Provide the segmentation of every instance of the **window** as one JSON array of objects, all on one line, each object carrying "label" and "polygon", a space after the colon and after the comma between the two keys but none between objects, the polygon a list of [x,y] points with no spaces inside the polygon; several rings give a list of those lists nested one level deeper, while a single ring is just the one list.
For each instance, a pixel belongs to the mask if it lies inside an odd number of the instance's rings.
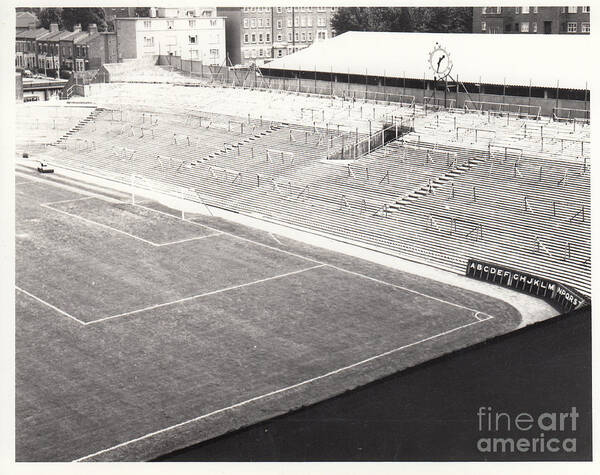
[{"label": "window", "polygon": [[295,32],[294,37],[295,42],[298,42],[299,40],[299,33],[297,32]]},{"label": "window", "polygon": [[283,54],[281,49],[279,49],[277,53],[278,58],[279,57],[282,57]]},{"label": "window", "polygon": [[482,7],[482,14],[485,14],[483,15],[487,14],[487,7]]},{"label": "window", "polygon": [[538,12],[538,8],[536,5],[535,7],[531,7],[532,13],[537,14]]},{"label": "window", "polygon": [[271,26],[271,20],[270,18],[266,18],[265,21],[265,27],[270,28]]},{"label": "window", "polygon": [[288,32],[287,37],[288,35],[288,42],[292,42],[293,41],[292,32]]},{"label": "window", "polygon": [[306,42],[306,34],[307,33],[303,32],[301,34],[301,40],[302,42]]},{"label": "window", "polygon": [[537,22],[532,22],[532,31],[535,33],[537,33],[538,29],[537,28]]},{"label": "window", "polygon": [[582,7],[582,13],[590,13],[590,8],[589,6],[585,7],[586,6]]},{"label": "window", "polygon": [[277,20],[277,29],[282,29],[282,20]]},{"label": "window", "polygon": [[515,7],[515,14],[520,14],[521,12],[521,7]]},{"label": "window", "polygon": [[189,38],[189,44],[196,44],[197,42],[197,37],[195,34],[194,36],[190,35]]},{"label": "window", "polygon": [[210,56],[214,58],[218,57],[219,55],[219,49],[210,49]]},{"label": "window", "polygon": [[170,20],[168,20],[167,23],[167,29],[173,29],[174,27],[174,21]]},{"label": "window", "polygon": [[150,47],[154,46],[154,38],[152,37],[144,37],[144,46],[146,47]]},{"label": "window", "polygon": [[253,33],[251,36],[251,41],[252,43],[256,43],[256,34]]},{"label": "window", "polygon": [[244,43],[248,43],[249,41],[249,36],[246,32],[246,34],[244,34]]},{"label": "window", "polygon": [[261,57],[263,57],[263,50],[262,48],[258,50],[260,58]]},{"label": "window", "polygon": [[258,37],[258,41],[259,43],[263,43],[263,34],[261,33],[259,33]]},{"label": "window", "polygon": [[306,18],[305,16],[301,16],[300,21],[302,27],[305,27],[306,25]]},{"label": "window", "polygon": [[248,59],[250,58],[250,54],[249,50],[245,50],[244,52],[244,56],[247,60]]},{"label": "window", "polygon": [[248,18],[244,18],[243,20],[243,24],[244,28],[249,28],[249,20]]},{"label": "window", "polygon": [[577,23],[575,22],[568,22],[567,25],[567,32],[570,33],[576,33],[577,31]]},{"label": "window", "polygon": [[145,20],[143,23],[144,28],[147,29],[151,29],[151,21],[149,20]]},{"label": "window", "polygon": [[568,13],[577,13],[577,7],[575,6],[569,6],[568,9]]},{"label": "window", "polygon": [[309,31],[308,34],[308,41],[311,42],[313,41],[313,35],[312,31]]},{"label": "window", "polygon": [[217,25],[217,20],[210,20],[210,26],[212,27],[216,27]]},{"label": "window", "polygon": [[265,41],[266,43],[270,43],[271,41],[271,37],[270,33],[266,33],[265,36]]},{"label": "window", "polygon": [[522,9],[521,13],[525,14],[529,14],[529,7],[522,7]]},{"label": "window", "polygon": [[482,20],[481,25],[481,30],[482,32],[486,32],[487,28],[486,22],[483,22]]},{"label": "window", "polygon": [[195,20],[190,20],[188,21],[189,27],[189,28],[194,29],[196,27],[196,23]]},{"label": "window", "polygon": [[256,28],[256,19],[254,18],[252,18],[250,22],[251,26],[251,28]]},{"label": "window", "polygon": [[582,23],[581,32],[584,33],[590,33],[590,23],[586,22],[584,23]]},{"label": "window", "polygon": [[312,27],[313,25],[312,16],[309,16],[307,19],[307,25],[308,27]]},{"label": "window", "polygon": [[282,41],[283,39],[282,34],[278,34],[277,37],[277,41]]},{"label": "window", "polygon": [[282,13],[282,7],[277,7],[277,13]]},{"label": "window", "polygon": [[287,19],[287,27],[290,28],[292,27],[292,20],[289,16]]},{"label": "window", "polygon": [[295,27],[299,27],[300,25],[300,18],[299,16],[295,16],[294,19],[294,25]]},{"label": "window", "polygon": [[520,25],[520,32],[523,33],[529,32],[529,22],[522,22]]},{"label": "window", "polygon": [[263,27],[263,20],[264,19],[260,18],[258,20],[258,27],[261,28]]}]

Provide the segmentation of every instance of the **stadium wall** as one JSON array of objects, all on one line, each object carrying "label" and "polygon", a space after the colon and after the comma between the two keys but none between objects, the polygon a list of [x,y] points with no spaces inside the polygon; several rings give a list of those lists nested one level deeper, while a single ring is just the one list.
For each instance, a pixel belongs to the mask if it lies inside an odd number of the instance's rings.
[{"label": "stadium wall", "polygon": [[117,63],[104,63],[98,72],[99,76],[107,78],[107,81],[114,81],[125,80],[127,75],[131,73],[143,72],[156,65],[158,61],[158,56],[147,56],[137,59],[123,60],[123,62]]},{"label": "stadium wall", "polygon": [[21,73],[16,73],[15,84],[16,101],[19,102],[23,102],[23,82]]},{"label": "stadium wall", "polygon": [[[348,97],[360,100],[376,100],[395,102],[406,100],[401,96],[414,96],[416,103],[423,103],[425,99],[434,96],[442,103],[444,98],[443,84],[439,82],[435,86],[433,81],[428,79],[388,78],[369,76],[334,74],[311,71],[292,71],[263,68],[255,71],[232,71],[224,66],[213,66],[203,65],[201,61],[182,60],[180,56],[170,55],[153,56],[156,65],[167,66],[192,76],[209,78],[213,81],[241,87],[252,87]],[[540,106],[540,115],[551,116],[555,108],[584,110],[589,111],[590,91],[508,85],[460,83],[458,93],[455,84],[450,86],[450,91],[446,93],[447,105],[462,108],[467,100],[530,106]],[[120,80],[117,72],[110,74],[110,81]],[[109,70],[112,65],[106,65]]]},{"label": "stadium wall", "polygon": [[[302,71],[297,72],[263,69],[264,78],[274,84],[286,82],[289,90],[294,88],[294,81],[299,84],[304,92],[327,93],[332,90],[335,95],[344,94],[354,96],[358,99],[375,99],[377,95],[407,95],[414,96],[417,103],[422,103],[425,97],[432,97],[434,90],[433,81],[427,80],[406,79],[407,87],[388,85],[390,83],[401,83],[405,81],[401,78],[381,78],[369,76],[350,76],[349,82],[346,76],[326,73]],[[528,87],[506,86],[507,94],[485,94],[486,88],[502,90],[505,86],[482,83],[481,93],[477,84],[465,83],[468,95],[460,85],[458,94],[455,85],[451,86],[451,91],[446,94],[447,100],[455,99],[455,107],[463,107],[466,100],[537,106],[541,108],[541,115],[550,116],[555,108],[589,110],[590,92],[581,90],[558,89],[558,98],[556,88],[541,88],[533,87],[531,98],[528,93]],[[443,99],[445,93],[438,88],[435,92],[435,97]],[[510,91],[517,91],[520,95],[511,95]],[[324,77],[332,76],[327,79],[318,79]],[[284,82],[283,73],[287,76]],[[313,79],[316,73],[317,79]],[[384,87],[384,81],[388,83]],[[419,87],[414,87],[419,83]]]}]

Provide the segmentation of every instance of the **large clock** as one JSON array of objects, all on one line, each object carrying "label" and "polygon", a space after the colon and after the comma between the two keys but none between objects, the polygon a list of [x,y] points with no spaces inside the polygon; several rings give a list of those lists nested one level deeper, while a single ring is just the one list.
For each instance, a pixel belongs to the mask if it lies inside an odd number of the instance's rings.
[{"label": "large clock", "polygon": [[453,65],[450,57],[450,53],[440,45],[436,43],[434,48],[429,54],[429,62],[430,66],[433,71],[436,78],[441,79],[446,78],[450,73]]}]

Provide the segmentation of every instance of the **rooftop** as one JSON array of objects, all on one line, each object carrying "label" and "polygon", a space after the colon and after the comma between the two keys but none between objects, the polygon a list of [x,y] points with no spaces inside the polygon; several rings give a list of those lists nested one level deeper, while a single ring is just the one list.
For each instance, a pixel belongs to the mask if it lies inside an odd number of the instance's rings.
[{"label": "rooftop", "polygon": [[46,35],[50,32],[47,29],[43,28],[37,28],[39,29],[29,30],[25,30],[16,34],[16,38],[19,39],[34,39],[39,38],[44,35]]},{"label": "rooftop", "polygon": [[30,25],[36,25],[38,20],[36,15],[32,13],[28,12],[16,12],[16,28],[26,28]]},{"label": "rooftop", "polygon": [[558,81],[561,88],[584,89],[591,76],[591,63],[588,52],[591,45],[589,35],[536,35],[448,34],[379,32],[347,32],[331,39],[316,43],[308,48],[268,63],[267,68],[326,72],[419,79],[434,77],[428,63],[429,55],[437,42],[452,56],[453,68],[450,74],[453,78],[464,82],[529,86],[556,87]]}]

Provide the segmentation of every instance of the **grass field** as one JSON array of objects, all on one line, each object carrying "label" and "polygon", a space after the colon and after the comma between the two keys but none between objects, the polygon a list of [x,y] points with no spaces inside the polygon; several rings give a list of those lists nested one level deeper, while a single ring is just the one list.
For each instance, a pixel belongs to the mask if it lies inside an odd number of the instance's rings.
[{"label": "grass field", "polygon": [[506,302],[214,218],[199,216],[183,221],[155,202],[133,204],[77,192],[18,174],[16,181],[16,456],[18,461],[145,460],[332,396],[426,360],[518,327],[520,314]]}]

